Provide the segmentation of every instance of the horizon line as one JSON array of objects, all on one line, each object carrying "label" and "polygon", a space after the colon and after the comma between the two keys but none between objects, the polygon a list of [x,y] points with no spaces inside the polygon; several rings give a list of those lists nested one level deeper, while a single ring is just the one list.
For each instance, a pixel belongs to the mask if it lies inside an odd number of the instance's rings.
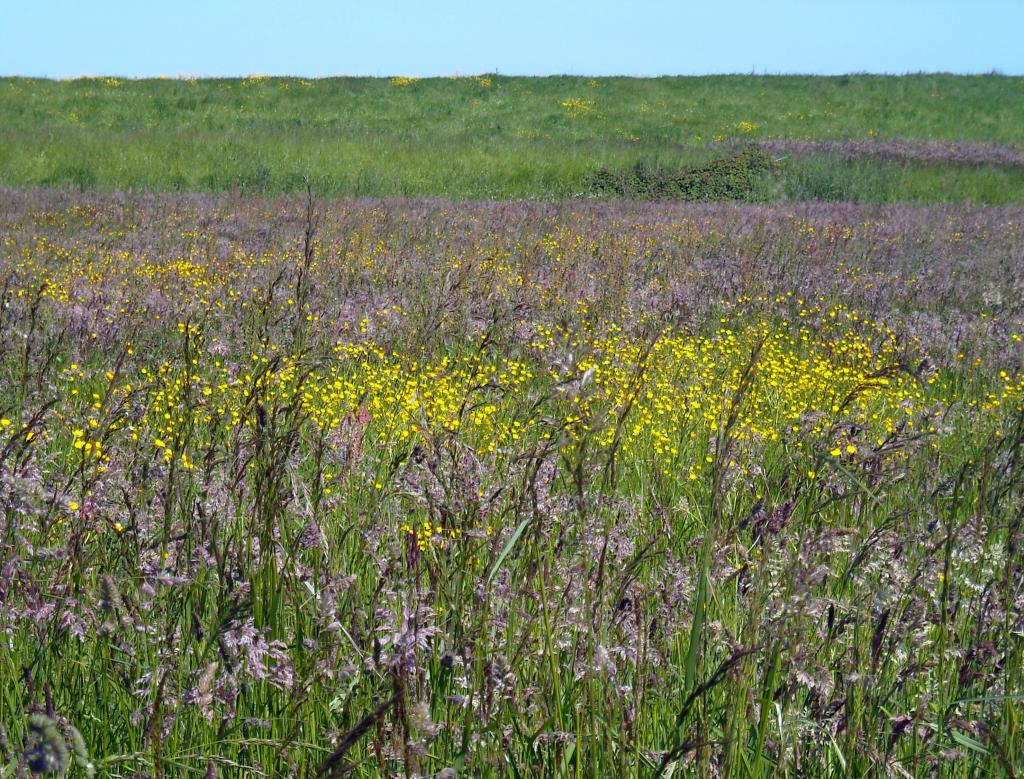
[{"label": "horizon line", "polygon": [[824,78],[869,77],[898,78],[936,76],[1021,78],[1024,73],[1010,73],[998,68],[981,71],[911,70],[899,72],[866,70],[822,73],[798,71],[724,71],[701,73],[669,73],[647,74],[611,73],[574,73],[570,72],[541,74],[505,73],[499,71],[463,72],[419,76],[407,73],[345,73],[309,75],[277,73],[211,74],[193,74],[182,72],[175,75],[163,74],[126,75],[118,73],[84,73],[73,75],[29,75],[21,73],[0,73],[0,79],[17,79],[60,82],[67,81],[116,79],[124,81],[182,81],[186,82],[220,80],[268,79],[319,80],[344,79],[385,79],[405,78],[419,81],[472,79],[486,77],[529,79],[568,78],[598,78],[648,80],[667,78],[720,78],[743,77],[766,78]]}]

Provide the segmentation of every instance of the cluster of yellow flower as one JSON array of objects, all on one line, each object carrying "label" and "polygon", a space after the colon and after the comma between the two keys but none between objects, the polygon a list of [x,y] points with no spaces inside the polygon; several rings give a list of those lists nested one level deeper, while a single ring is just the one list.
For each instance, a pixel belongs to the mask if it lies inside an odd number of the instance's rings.
[{"label": "cluster of yellow flower", "polygon": [[[87,323],[87,344],[132,316],[179,346],[164,354],[136,353],[131,343],[79,351],[88,367],[68,362],[52,377],[64,401],[53,410],[54,424],[30,426],[6,411],[0,429],[19,431],[26,443],[61,446],[67,466],[102,473],[122,457],[144,458],[190,472],[234,430],[254,429],[283,410],[317,436],[327,436],[360,415],[367,419],[365,452],[388,454],[349,471],[373,489],[389,489],[393,456],[441,435],[452,435],[495,468],[543,442],[569,451],[585,440],[590,453],[614,455],[620,471],[689,487],[722,468],[749,477],[768,459],[782,459],[814,480],[827,460],[844,466],[866,459],[900,458],[885,442],[902,430],[927,437],[936,432],[933,409],[954,405],[997,426],[1004,409],[1024,399],[1024,375],[1007,370],[964,392],[964,375],[920,369],[923,350],[864,313],[819,295],[753,296],[720,303],[721,318],[695,332],[658,323],[645,312],[590,304],[556,280],[572,277],[577,290],[599,282],[578,260],[595,249],[579,232],[555,223],[529,247],[496,247],[481,258],[466,254],[437,260],[445,273],[491,301],[529,301],[529,318],[508,328],[496,345],[456,333],[442,349],[402,349],[381,333],[405,332],[407,309],[392,300],[333,315],[305,304],[292,281],[266,291],[279,263],[294,267],[302,256],[297,247],[264,256],[210,248],[196,231],[181,233],[182,253],[160,259],[119,249],[92,251],[44,237],[11,253],[16,298],[38,296]],[[396,253],[369,229],[354,229],[312,264],[312,274],[344,273],[384,288],[407,272],[390,259]],[[320,322],[316,358],[258,332],[260,319]],[[800,242],[831,247],[873,224],[817,226],[794,216],[793,231]],[[608,264],[638,256],[655,267],[662,261],[650,237],[645,244],[604,247]],[[834,270],[860,289],[890,283],[881,273],[838,261]],[[679,244],[716,237],[683,219],[672,228]],[[125,227],[106,227],[85,206],[70,215],[119,241]],[[541,254],[546,276],[513,255],[520,249],[523,257]],[[96,360],[124,346],[124,365]],[[409,526],[418,537],[450,536],[440,530]],[[727,456],[720,454],[724,435],[731,441]],[[230,311],[240,326],[224,327]]]},{"label": "cluster of yellow flower", "polygon": [[399,531],[415,537],[417,545],[422,551],[430,547],[443,549],[449,544],[458,540],[462,535],[462,530],[454,528],[446,528],[432,524],[429,520],[425,521],[416,527],[406,523],[399,526]]},{"label": "cluster of yellow flower", "polygon": [[[927,408],[952,399],[952,389],[936,375],[916,376],[904,369],[901,348],[889,329],[839,305],[825,311],[826,328],[757,320],[738,313],[723,318],[714,333],[695,336],[667,328],[646,342],[612,322],[578,325],[539,324],[518,357],[476,351],[424,361],[366,342],[339,342],[330,361],[308,370],[295,356],[253,353],[243,365],[230,364],[203,351],[190,361],[165,360],[129,381],[107,372],[108,388],[98,387],[74,365],[64,372],[69,398],[77,399],[83,414],[70,429],[70,447],[103,467],[119,445],[150,445],[158,458],[187,468],[220,430],[261,424],[255,409],[295,409],[322,433],[336,429],[356,412],[367,413],[375,451],[412,446],[441,431],[455,433],[479,455],[504,459],[520,445],[558,436],[566,448],[585,436],[599,448],[616,447],[624,461],[671,479],[700,480],[711,466],[715,442],[728,424],[731,439],[753,451],[785,445],[788,457],[805,461],[810,472],[819,456],[854,457],[864,448],[880,447],[896,429],[915,428]],[[144,419],[104,425],[101,410],[134,392],[147,399]],[[989,412],[1024,396],[1024,377],[1002,373],[1003,388],[982,397],[978,409]],[[201,345],[204,336],[195,325],[180,324],[179,331]],[[725,464],[748,474],[753,462],[736,458]],[[128,432],[125,441],[114,435],[122,427]]]},{"label": "cluster of yellow flower", "polygon": [[595,103],[594,99],[578,98],[575,97],[561,101],[561,107],[566,114],[571,117],[577,117],[588,114],[594,109]]}]

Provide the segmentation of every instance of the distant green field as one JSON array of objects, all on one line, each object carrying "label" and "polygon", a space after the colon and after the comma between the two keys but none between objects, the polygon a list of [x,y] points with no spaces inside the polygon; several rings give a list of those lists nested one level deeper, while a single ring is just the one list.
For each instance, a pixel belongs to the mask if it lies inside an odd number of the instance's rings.
[{"label": "distant green field", "polygon": [[[457,198],[548,198],[589,195],[591,178],[602,167],[621,171],[637,164],[674,169],[705,163],[737,144],[781,139],[852,141],[962,141],[1020,149],[1024,141],[1024,78],[999,76],[918,75],[823,77],[528,78],[492,76],[416,80],[355,78],[309,80],[289,78],[119,80],[94,78],[60,81],[0,78],[0,183],[7,185],[75,186],[83,189],[228,190],[274,193],[298,190],[307,176],[323,194],[367,196],[445,196]],[[1008,203],[1024,201],[1024,166],[802,154],[787,157],[749,199]]]}]

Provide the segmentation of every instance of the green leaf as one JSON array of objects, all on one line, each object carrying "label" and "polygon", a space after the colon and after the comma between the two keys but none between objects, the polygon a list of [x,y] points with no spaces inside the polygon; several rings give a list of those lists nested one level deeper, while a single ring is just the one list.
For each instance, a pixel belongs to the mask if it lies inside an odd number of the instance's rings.
[{"label": "green leaf", "polygon": [[688,691],[695,688],[697,676],[697,663],[705,615],[707,588],[707,574],[709,563],[709,545],[706,537],[701,550],[700,570],[697,594],[694,609],[693,621],[691,628],[685,669],[686,673],[685,687]]},{"label": "green leaf", "polygon": [[500,567],[515,545],[530,521],[530,517],[526,517],[519,524],[500,552],[487,577],[486,581],[486,585],[490,587]]},{"label": "green leaf", "polygon": [[953,741],[966,748],[981,754],[987,755],[989,751],[984,745],[971,737],[957,731],[950,731],[950,735]]}]

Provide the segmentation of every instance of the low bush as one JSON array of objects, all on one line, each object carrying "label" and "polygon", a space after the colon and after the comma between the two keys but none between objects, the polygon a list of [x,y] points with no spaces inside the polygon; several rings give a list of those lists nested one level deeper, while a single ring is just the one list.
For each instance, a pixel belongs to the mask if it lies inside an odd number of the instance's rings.
[{"label": "low bush", "polygon": [[736,200],[753,200],[763,178],[777,169],[777,163],[768,153],[754,147],[748,147],[730,155],[699,165],[675,171],[651,166],[641,161],[625,172],[616,172],[603,167],[591,177],[591,189],[597,194],[649,200],[719,201]]}]

